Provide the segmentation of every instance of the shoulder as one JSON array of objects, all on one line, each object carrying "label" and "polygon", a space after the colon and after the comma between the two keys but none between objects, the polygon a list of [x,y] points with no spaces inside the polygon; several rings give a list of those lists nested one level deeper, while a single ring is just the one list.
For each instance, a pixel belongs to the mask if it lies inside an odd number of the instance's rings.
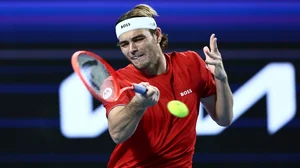
[{"label": "shoulder", "polygon": [[191,50],[188,50],[180,52],[175,51],[167,53],[165,54],[169,55],[172,62],[184,63],[186,64],[193,65],[197,64],[197,66],[201,66],[201,64],[205,63],[203,59],[196,51]]},{"label": "shoulder", "polygon": [[131,64],[127,65],[126,67],[119,69],[116,71],[118,75],[123,76],[124,75],[128,76],[128,74],[137,74],[138,73],[135,69]]},{"label": "shoulder", "polygon": [[188,50],[184,51],[180,51],[182,52],[175,51],[167,53],[166,54],[168,55],[172,58],[184,60],[189,60],[202,59],[200,55],[195,51],[191,50]]},{"label": "shoulder", "polygon": [[178,57],[186,57],[198,55],[198,53],[192,50],[188,50],[184,51],[174,51],[166,53],[167,54],[171,56]]}]

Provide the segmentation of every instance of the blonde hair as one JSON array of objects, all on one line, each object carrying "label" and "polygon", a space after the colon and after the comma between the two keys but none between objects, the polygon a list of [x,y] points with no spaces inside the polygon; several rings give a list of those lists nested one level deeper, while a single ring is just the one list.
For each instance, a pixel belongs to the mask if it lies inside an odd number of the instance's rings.
[{"label": "blonde hair", "polygon": [[[158,13],[150,6],[146,4],[141,4],[137,5],[132,9],[121,16],[116,23],[116,25],[120,22],[121,22],[127,19],[137,17],[150,17],[154,18],[158,16]],[[168,44],[168,39],[167,34],[163,34],[162,38],[160,42],[160,47],[163,49],[167,48]],[[153,35],[155,32],[155,30],[148,29]]]}]

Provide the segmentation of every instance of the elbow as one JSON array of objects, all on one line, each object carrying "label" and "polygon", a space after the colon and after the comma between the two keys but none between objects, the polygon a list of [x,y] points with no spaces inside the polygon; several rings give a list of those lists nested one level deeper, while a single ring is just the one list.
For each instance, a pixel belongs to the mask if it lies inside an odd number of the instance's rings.
[{"label": "elbow", "polygon": [[114,143],[119,144],[125,141],[124,139],[123,141],[123,139],[120,135],[119,133],[113,133],[115,134],[111,134],[111,137],[114,142]]},{"label": "elbow", "polygon": [[232,122],[232,120],[228,119],[227,120],[223,120],[217,121],[217,123],[219,126],[226,127],[230,126]]},{"label": "elbow", "polygon": [[114,143],[118,144],[122,143],[122,142],[119,137],[115,136],[111,136],[112,139]]},{"label": "elbow", "polygon": [[120,140],[121,139],[115,139],[113,138],[114,143],[119,144],[121,144],[123,142],[125,142]]},{"label": "elbow", "polygon": [[226,127],[230,126],[232,124],[233,116],[234,115],[229,115],[231,116],[227,116],[216,120],[217,124],[221,126]]},{"label": "elbow", "polygon": [[114,143],[119,144],[120,144],[127,140],[129,137],[126,137],[119,132],[115,132],[117,133],[110,133],[110,135],[112,139],[114,142]]}]

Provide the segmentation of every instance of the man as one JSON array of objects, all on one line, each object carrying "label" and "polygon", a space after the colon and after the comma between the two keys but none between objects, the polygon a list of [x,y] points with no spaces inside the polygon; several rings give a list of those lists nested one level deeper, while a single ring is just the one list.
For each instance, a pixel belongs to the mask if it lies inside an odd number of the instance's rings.
[{"label": "man", "polygon": [[[206,56],[205,63],[198,54],[192,51],[164,53],[162,51],[167,45],[167,37],[157,25],[154,19],[157,14],[155,10],[149,6],[141,4],[121,16],[116,25],[116,32],[121,50],[127,59],[131,62],[128,66],[117,71],[118,75],[127,80],[134,83],[138,83],[146,87],[149,90],[143,95],[129,91],[122,95],[117,102],[104,104],[107,111],[108,124],[109,132],[113,140],[117,144],[111,156],[108,167],[149,167],[153,168],[188,167],[192,167],[192,160],[196,138],[196,125],[198,114],[200,101],[213,119],[221,126],[227,126],[231,124],[233,113],[232,111],[233,103],[232,93],[228,84],[227,75],[223,67],[221,56],[218,50],[215,35],[213,34],[210,39],[210,49],[204,46],[204,52]],[[183,102],[188,106],[190,113],[186,118],[179,118],[172,115],[167,109],[167,103],[175,99]]]}]

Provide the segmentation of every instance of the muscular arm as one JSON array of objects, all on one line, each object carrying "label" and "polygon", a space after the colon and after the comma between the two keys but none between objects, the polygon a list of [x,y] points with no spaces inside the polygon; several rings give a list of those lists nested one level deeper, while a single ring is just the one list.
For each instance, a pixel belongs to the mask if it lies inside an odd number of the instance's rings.
[{"label": "muscular arm", "polygon": [[134,99],[132,99],[130,103],[129,103],[125,106],[117,106],[111,110],[108,116],[108,126],[109,132],[114,142],[118,144],[123,142],[127,140],[135,131],[139,122],[143,115],[146,110],[147,109],[141,107],[136,103]]},{"label": "muscular arm", "polygon": [[206,108],[206,109],[213,119],[221,126],[228,126],[231,124],[233,116],[233,100],[232,93],[229,86],[228,81],[227,75],[224,68],[222,60],[221,54],[218,49],[217,44],[217,38],[215,38],[215,34],[212,34],[210,38],[210,50],[206,45],[203,49],[206,58],[205,62],[207,63],[207,68],[214,76],[216,87],[216,95],[215,95],[202,99],[202,103]]},{"label": "muscular arm", "polygon": [[146,82],[139,83],[147,88],[147,92],[143,95],[141,95],[137,93],[135,95],[131,100],[126,106],[117,106],[110,111],[108,115],[108,126],[109,132],[112,138],[115,143],[121,143],[125,141],[132,136],[136,129],[138,125],[140,120],[148,107],[150,107],[154,105],[158,102],[160,95],[159,90],[155,87],[150,85]]},{"label": "muscular arm", "polygon": [[216,94],[213,95],[206,98],[202,98],[201,101],[203,105],[212,118],[214,120],[215,120],[218,125],[223,126],[228,126],[231,124],[233,116],[233,97],[228,83],[227,78],[223,80],[218,80],[220,79],[215,78],[216,86]]}]

